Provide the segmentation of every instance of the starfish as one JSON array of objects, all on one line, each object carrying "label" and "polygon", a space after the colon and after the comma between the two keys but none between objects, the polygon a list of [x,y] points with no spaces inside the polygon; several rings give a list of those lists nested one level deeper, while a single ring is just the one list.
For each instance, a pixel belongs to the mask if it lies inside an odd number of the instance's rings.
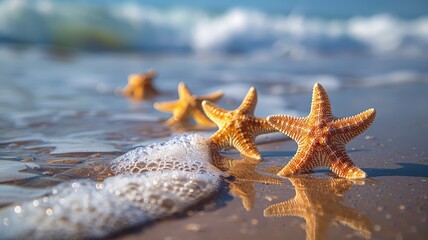
[{"label": "starfish", "polygon": [[280,176],[290,176],[299,173],[308,173],[313,169],[320,166],[325,166],[329,168],[340,177],[349,178],[366,178],[366,173],[354,165],[352,161],[346,153],[345,146],[348,142],[366,130],[374,120],[376,113],[374,109],[370,109],[351,117],[336,119],[331,111],[331,107],[328,96],[321,84],[315,83],[313,91],[311,110],[310,114],[304,118],[300,118],[282,115],[274,115],[267,118],[270,124],[280,131],[294,139],[298,144],[298,149],[295,155],[291,160],[278,174]]},{"label": "starfish", "polygon": [[217,150],[233,146],[242,154],[249,157],[260,160],[262,159],[261,155],[257,149],[254,142],[256,136],[262,134],[278,131],[268,123],[266,119],[262,118],[255,118],[254,113],[257,101],[257,93],[255,88],[251,87],[249,91],[240,106],[233,111],[228,111],[221,108],[208,101],[203,101],[202,104],[203,109],[209,118],[219,126],[219,130],[209,138],[212,144],[212,147]]},{"label": "starfish", "polygon": [[188,88],[185,84],[181,82],[178,86],[178,91],[179,99],[175,101],[155,103],[154,106],[158,111],[168,112],[173,114],[173,116],[165,122],[169,125],[179,123],[187,122],[193,118],[198,124],[211,127],[216,125],[208,119],[204,113],[201,106],[201,102],[205,100],[213,101],[214,102],[218,100],[223,96],[223,92],[219,90],[210,94],[198,97],[198,96],[192,94]]},{"label": "starfish", "polygon": [[123,94],[137,100],[147,99],[152,97],[158,94],[158,91],[154,88],[153,84],[153,80],[157,75],[157,73],[153,70],[151,70],[145,73],[135,74],[133,74],[129,75],[128,80],[128,84],[123,90]]},{"label": "starfish", "polygon": [[280,184],[284,181],[277,177],[277,178],[263,174],[257,173],[256,167],[259,162],[256,160],[251,158],[235,159],[222,156],[217,153],[213,153],[213,164],[227,173],[235,179],[229,181],[230,185],[229,184],[231,194],[240,198],[245,209],[249,212],[252,208],[254,203],[255,192],[255,183],[259,182],[265,184]]},{"label": "starfish", "polygon": [[339,222],[356,230],[358,234],[367,239],[370,239],[372,228],[372,224],[369,219],[359,213],[355,209],[342,205],[344,193],[350,190],[354,184],[351,180],[345,179],[335,179],[297,178],[288,178],[295,188],[296,194],[294,198],[287,201],[272,205],[265,209],[263,214],[266,217],[296,216],[304,218],[306,223],[306,235],[308,240],[325,239],[330,223],[334,223]]}]

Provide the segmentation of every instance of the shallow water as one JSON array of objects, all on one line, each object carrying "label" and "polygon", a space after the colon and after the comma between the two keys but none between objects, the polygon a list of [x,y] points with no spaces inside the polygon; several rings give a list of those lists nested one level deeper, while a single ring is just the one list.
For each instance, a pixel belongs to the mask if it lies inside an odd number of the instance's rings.
[{"label": "shallow water", "polygon": [[[259,95],[256,116],[265,117],[272,114],[287,114],[304,117],[309,110],[310,93],[314,82],[323,84],[331,96],[334,111],[339,117],[351,115],[371,107],[379,109],[379,116],[373,128],[347,147],[352,157],[373,178],[356,182],[333,178],[323,170],[314,176],[288,180],[275,178],[274,172],[294,155],[295,143],[284,139],[259,146],[266,161],[259,165],[241,159],[229,173],[236,178],[225,178],[215,196],[203,204],[195,204],[179,218],[172,218],[126,232],[131,224],[118,229],[118,238],[163,238],[184,239],[215,238],[218,229],[223,229],[225,236],[254,239],[267,234],[274,240],[287,235],[297,239],[348,238],[401,239],[405,238],[422,239],[426,231],[423,227],[426,223],[426,173],[418,170],[427,165],[423,134],[426,129],[427,114],[420,102],[427,101],[423,94],[428,81],[425,57],[362,56],[308,57],[300,59],[259,54],[237,55],[141,54],[119,53],[82,53],[56,52],[40,48],[17,48],[1,47],[0,52],[0,203],[4,209],[15,208],[17,204],[42,197],[55,186],[66,185],[77,179],[89,179],[90,186],[111,176],[111,172],[104,164],[137,147],[168,140],[181,133],[195,131],[206,136],[216,130],[188,128],[172,129],[161,123],[170,115],[154,111],[152,102],[177,99],[176,89],[179,82],[184,81],[194,94],[205,94],[221,88],[226,95],[218,104],[229,110],[237,107],[250,87],[255,85]],[[153,67],[160,73],[154,84],[162,94],[155,99],[139,102],[126,99],[117,93],[125,85],[128,74],[143,71]],[[412,104],[413,109],[405,111],[414,119],[404,123],[413,131],[400,130],[395,136],[390,131],[400,127],[395,107],[406,109],[406,104]],[[293,198],[306,209],[304,213],[293,213],[296,217],[283,217],[288,211],[280,203]],[[330,205],[340,206],[340,212],[332,211]],[[396,189],[397,181],[405,188],[401,192]],[[239,159],[233,150],[225,155]],[[398,144],[397,137],[409,140]],[[420,141],[410,140],[409,134]],[[406,96],[402,102],[398,96]],[[320,222],[331,224],[319,226]],[[119,213],[118,219],[125,217]]]}]

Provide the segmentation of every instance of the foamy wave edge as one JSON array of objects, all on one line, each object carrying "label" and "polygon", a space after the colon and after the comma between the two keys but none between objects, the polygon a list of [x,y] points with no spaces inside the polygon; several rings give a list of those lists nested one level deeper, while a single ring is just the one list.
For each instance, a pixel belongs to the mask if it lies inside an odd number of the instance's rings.
[{"label": "foamy wave edge", "polygon": [[145,147],[139,147],[115,159],[110,162],[112,171],[115,176],[106,179],[102,182],[94,182],[86,180],[72,181],[55,186],[48,195],[35,199],[6,207],[0,210],[0,239],[86,239],[100,238],[174,214],[182,211],[196,204],[212,195],[218,189],[222,173],[212,165],[208,140],[196,134],[183,134],[163,143],[155,143]]},{"label": "foamy wave edge", "polygon": [[75,48],[109,50],[127,50],[153,52],[166,51],[206,53],[231,53],[266,52],[276,55],[305,56],[309,54],[392,54],[425,56],[428,52],[428,17],[407,20],[384,14],[365,17],[356,17],[345,20],[330,20],[311,18],[300,15],[270,15],[260,11],[237,8],[215,15],[202,10],[184,8],[164,10],[147,7],[132,3],[91,7],[56,3],[49,1],[9,1],[0,2],[0,41],[5,42],[50,45]]}]

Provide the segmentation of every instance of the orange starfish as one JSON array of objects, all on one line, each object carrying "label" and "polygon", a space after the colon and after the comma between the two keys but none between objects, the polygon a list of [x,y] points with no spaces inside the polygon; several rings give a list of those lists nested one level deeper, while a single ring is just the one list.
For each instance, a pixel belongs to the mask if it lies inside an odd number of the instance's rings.
[{"label": "orange starfish", "polygon": [[[294,198],[290,200],[276,204],[270,206],[264,210],[264,217],[296,216],[304,218],[306,222],[306,235],[308,240],[325,239],[330,223],[334,223],[339,222],[356,230],[358,234],[367,239],[371,238],[372,224],[369,219],[359,213],[355,210],[342,204],[344,193],[350,190],[354,184],[351,180],[343,179],[327,179],[305,178],[291,178],[289,179],[295,188],[296,194]],[[356,182],[358,184],[365,184]]]},{"label": "orange starfish", "polygon": [[157,75],[157,73],[153,70],[151,70],[146,73],[134,74],[129,75],[128,80],[128,84],[123,90],[123,94],[137,100],[147,99],[156,96],[154,95],[158,95],[158,91],[154,88],[153,84],[153,80]]},{"label": "orange starfish", "polygon": [[291,160],[278,174],[280,176],[290,176],[299,173],[308,173],[313,169],[320,166],[325,166],[329,168],[340,177],[349,178],[366,178],[366,173],[354,165],[352,161],[346,153],[345,146],[348,142],[366,130],[374,120],[376,113],[374,109],[370,109],[351,117],[336,119],[332,113],[328,95],[322,86],[318,82],[314,86],[312,99],[311,112],[307,117],[302,118],[280,115],[269,116],[267,119],[275,128],[294,139],[298,144],[298,149],[296,154]]},{"label": "orange starfish", "polygon": [[208,119],[204,113],[201,106],[201,102],[205,100],[214,101],[214,102],[218,100],[223,96],[223,92],[220,90],[210,94],[198,97],[198,96],[192,94],[188,88],[184,83],[179,83],[178,87],[178,91],[179,99],[175,101],[156,103],[155,102],[154,106],[157,110],[165,112],[173,113],[172,117],[165,122],[170,125],[173,124],[186,122],[192,118],[199,124],[202,125],[213,127],[216,125]]},{"label": "orange starfish", "polygon": [[213,148],[219,150],[228,147],[233,146],[242,154],[249,157],[260,160],[262,158],[254,143],[255,137],[258,135],[266,133],[276,132],[276,129],[271,126],[264,118],[255,118],[254,113],[257,101],[257,94],[256,89],[252,86],[240,106],[233,111],[228,111],[221,108],[208,101],[203,101],[202,104],[203,109],[209,118],[219,126],[219,130],[213,135],[210,138]]}]

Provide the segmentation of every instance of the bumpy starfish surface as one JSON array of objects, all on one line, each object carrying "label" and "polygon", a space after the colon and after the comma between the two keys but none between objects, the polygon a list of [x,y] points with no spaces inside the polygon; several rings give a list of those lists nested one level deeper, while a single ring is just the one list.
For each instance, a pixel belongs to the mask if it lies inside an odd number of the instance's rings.
[{"label": "bumpy starfish surface", "polygon": [[255,118],[254,113],[257,101],[257,94],[256,90],[253,86],[247,94],[240,106],[233,111],[228,111],[221,108],[208,101],[203,101],[202,104],[203,109],[209,118],[218,125],[219,130],[209,138],[212,143],[212,147],[217,150],[233,146],[242,154],[249,157],[260,160],[262,157],[255,145],[254,141],[256,136],[261,134],[274,132],[278,131],[273,127],[263,118]]},{"label": "bumpy starfish surface", "polygon": [[188,88],[184,83],[179,83],[178,87],[178,91],[179,99],[175,101],[155,103],[154,106],[157,110],[170,113],[174,115],[166,121],[167,124],[184,123],[188,122],[192,117],[198,124],[211,127],[216,125],[208,119],[204,113],[201,106],[201,102],[205,100],[213,101],[214,102],[218,100],[223,96],[223,92],[219,90],[210,94],[198,97],[198,96],[192,94]]},{"label": "bumpy starfish surface", "polygon": [[367,239],[370,239],[372,228],[372,224],[369,219],[365,217],[353,209],[342,204],[343,198],[343,194],[350,190],[354,184],[351,180],[343,179],[326,179],[304,178],[297,177],[289,179],[295,188],[296,194],[294,198],[290,200],[276,204],[270,206],[264,210],[264,217],[296,216],[304,218],[306,222],[306,239],[310,240],[321,239],[325,239],[329,225],[333,223],[339,222],[356,230],[358,234]]},{"label": "bumpy starfish surface", "polygon": [[256,168],[259,162],[256,160],[251,158],[235,159],[222,156],[216,153],[212,153],[213,160],[213,164],[219,168],[223,170],[230,175],[234,177],[234,180],[230,181],[230,185],[229,185],[231,194],[240,198],[245,209],[249,212],[252,208],[254,203],[255,192],[255,183],[257,182],[265,184],[280,184],[284,181],[278,177],[274,177],[263,174],[257,172]]},{"label": "bumpy starfish surface", "polygon": [[128,80],[128,84],[123,90],[123,94],[134,99],[138,100],[147,99],[156,96],[159,92],[154,88],[153,84],[153,80],[157,75],[157,73],[153,70],[151,70],[145,73],[135,74],[133,74],[129,75]]},{"label": "bumpy starfish surface", "polygon": [[320,166],[325,166],[329,168],[340,177],[349,178],[366,178],[366,173],[354,165],[352,161],[346,153],[345,146],[348,142],[366,130],[374,120],[376,113],[374,109],[370,109],[351,117],[336,119],[332,113],[329,99],[327,94],[323,87],[317,82],[314,86],[312,100],[311,111],[308,117],[302,118],[280,115],[274,115],[267,118],[270,124],[280,131],[294,139],[298,144],[298,149],[295,155],[291,160],[278,174],[280,176],[290,176],[299,173],[308,173],[313,169]]}]

